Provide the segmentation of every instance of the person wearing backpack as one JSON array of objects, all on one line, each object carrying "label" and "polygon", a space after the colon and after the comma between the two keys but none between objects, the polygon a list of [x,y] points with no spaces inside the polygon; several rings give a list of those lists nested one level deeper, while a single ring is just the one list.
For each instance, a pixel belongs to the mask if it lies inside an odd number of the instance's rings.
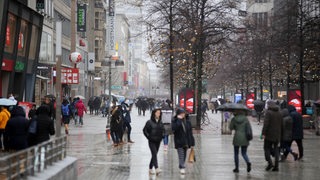
[{"label": "person wearing backpack", "polygon": [[71,112],[70,105],[67,99],[64,99],[62,103],[61,109],[62,117],[62,121],[64,125],[65,129],[65,133],[68,134],[69,134],[69,127]]},{"label": "person wearing backpack", "polygon": [[247,172],[251,172],[251,164],[247,154],[247,147],[249,146],[249,142],[252,138],[251,136],[248,140],[247,133],[247,129],[245,128],[250,128],[251,132],[252,132],[251,126],[249,121],[248,120],[248,119],[243,111],[240,110],[233,113],[235,115],[232,119],[230,124],[229,127],[230,131],[235,130],[234,139],[233,137],[234,155],[235,168],[232,172],[237,173],[239,172],[239,150],[241,146],[241,152],[242,156],[246,162],[247,166]]}]

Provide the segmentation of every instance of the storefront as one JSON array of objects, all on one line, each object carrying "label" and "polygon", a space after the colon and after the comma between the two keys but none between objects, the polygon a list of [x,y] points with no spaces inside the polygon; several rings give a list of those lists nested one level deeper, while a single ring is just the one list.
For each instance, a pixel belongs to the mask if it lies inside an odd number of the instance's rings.
[{"label": "storefront", "polygon": [[1,17],[1,37],[2,41],[0,43],[0,60],[2,65],[0,75],[0,96],[7,97],[9,93],[13,93],[19,101],[33,101],[35,87],[36,73],[36,67],[38,62],[41,36],[43,20],[43,16],[31,9],[29,7],[14,0],[2,2],[4,9],[0,10]]}]

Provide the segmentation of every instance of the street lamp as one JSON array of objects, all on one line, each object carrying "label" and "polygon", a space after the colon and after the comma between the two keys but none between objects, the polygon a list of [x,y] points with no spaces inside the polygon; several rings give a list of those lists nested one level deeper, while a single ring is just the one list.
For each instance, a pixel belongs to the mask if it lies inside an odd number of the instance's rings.
[{"label": "street lamp", "polygon": [[106,56],[105,61],[102,62],[102,66],[108,66],[109,68],[109,88],[108,86],[109,92],[109,96],[108,94],[109,100],[108,102],[109,110],[108,109],[109,114],[107,124],[107,130],[108,130],[110,126],[111,110],[111,104],[113,100],[112,97],[111,93],[112,89],[112,68],[118,67],[122,67],[124,66],[124,62],[123,60],[119,60],[119,56],[110,56],[112,57],[107,57]]}]

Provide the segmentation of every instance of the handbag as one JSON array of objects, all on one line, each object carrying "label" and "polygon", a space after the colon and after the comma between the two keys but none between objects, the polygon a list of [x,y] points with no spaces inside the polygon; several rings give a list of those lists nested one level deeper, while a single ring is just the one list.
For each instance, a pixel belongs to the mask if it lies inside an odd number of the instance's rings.
[{"label": "handbag", "polygon": [[247,122],[245,126],[245,131],[247,140],[250,141],[253,139],[253,135],[252,130],[250,123],[251,122]]},{"label": "handbag", "polygon": [[192,163],[196,161],[195,157],[195,153],[194,148],[191,148],[190,151],[188,159],[188,162]]}]

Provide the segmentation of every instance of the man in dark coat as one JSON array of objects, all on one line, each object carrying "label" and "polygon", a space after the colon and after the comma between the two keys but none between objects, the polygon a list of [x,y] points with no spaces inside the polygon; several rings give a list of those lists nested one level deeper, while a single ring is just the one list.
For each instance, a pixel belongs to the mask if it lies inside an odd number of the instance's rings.
[{"label": "man in dark coat", "polygon": [[37,110],[37,135],[36,142],[37,144],[50,140],[50,135],[55,135],[54,122],[48,115],[48,110],[46,106],[40,106]]},{"label": "man in dark coat", "polygon": [[100,97],[96,97],[93,102],[94,109],[95,111],[95,115],[98,115],[99,114],[99,110],[101,105],[101,102]]},{"label": "man in dark coat", "polygon": [[303,122],[301,114],[300,114],[297,112],[295,107],[291,105],[289,105],[288,108],[290,115],[293,121],[292,134],[292,140],[290,144],[290,147],[293,141],[295,141],[298,147],[299,153],[299,158],[297,159],[301,159],[303,156],[303,145],[302,141],[303,137]]},{"label": "man in dark coat", "polygon": [[142,100],[141,103],[141,108],[143,115],[144,116],[145,116],[145,112],[148,108],[149,105],[147,101],[146,100]]},{"label": "man in dark coat", "polygon": [[[282,126],[283,118],[279,108],[274,101],[268,101],[268,108],[266,112],[265,117],[264,123],[262,131],[262,135],[264,139],[264,144],[265,158],[269,165],[265,168],[268,172],[271,168],[273,172],[274,171],[279,171],[278,165],[279,163],[279,143],[281,140]],[[274,151],[275,158],[275,162],[274,167],[271,157],[271,152]]]},{"label": "man in dark coat", "polygon": [[15,106],[11,111],[11,117],[7,123],[5,130],[5,136],[6,148],[9,150],[20,150],[24,149],[28,147],[27,139],[28,129],[28,121],[26,117],[25,112],[23,108],[19,106]]}]

